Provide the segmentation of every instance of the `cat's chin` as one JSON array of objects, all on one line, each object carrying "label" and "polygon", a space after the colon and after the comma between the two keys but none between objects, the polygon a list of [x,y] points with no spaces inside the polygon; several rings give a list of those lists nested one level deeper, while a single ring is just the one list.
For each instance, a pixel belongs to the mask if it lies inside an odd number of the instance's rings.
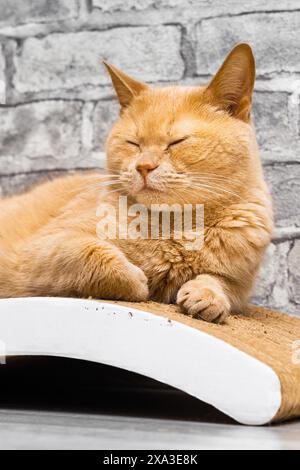
[{"label": "cat's chin", "polygon": [[140,191],[134,195],[134,198],[137,203],[142,204],[149,208],[152,204],[167,204],[169,205],[179,203],[181,202],[176,198],[171,196],[166,192],[156,190],[147,188]]}]

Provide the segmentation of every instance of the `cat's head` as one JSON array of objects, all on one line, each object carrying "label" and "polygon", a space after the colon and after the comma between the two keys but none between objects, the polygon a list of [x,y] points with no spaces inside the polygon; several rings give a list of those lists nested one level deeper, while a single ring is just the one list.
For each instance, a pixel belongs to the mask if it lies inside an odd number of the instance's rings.
[{"label": "cat's head", "polygon": [[111,65],[105,64],[109,72],[121,106],[120,118],[113,128],[107,142],[108,167],[111,173],[120,175],[120,186],[125,193],[134,197],[137,202],[148,205],[154,203],[202,203],[225,202],[234,198],[246,184],[255,140],[250,118],[252,95],[255,78],[255,63],[251,48],[246,44],[240,44],[233,49],[217,73],[207,86],[201,87],[172,86],[163,88],[154,88],[129,77]]}]

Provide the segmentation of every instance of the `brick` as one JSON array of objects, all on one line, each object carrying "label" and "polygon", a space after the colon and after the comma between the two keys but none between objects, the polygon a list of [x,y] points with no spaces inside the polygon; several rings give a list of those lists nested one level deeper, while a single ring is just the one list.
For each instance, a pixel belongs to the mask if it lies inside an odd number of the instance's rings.
[{"label": "brick", "polygon": [[300,161],[300,148],[299,139],[293,128],[289,115],[289,94],[277,92],[256,92],[254,99],[254,119],[258,141],[261,150],[261,154],[264,161]]},{"label": "brick", "polygon": [[5,104],[5,99],[6,99],[5,95],[6,95],[5,76],[5,61],[2,49],[0,44],[0,105],[3,104]]},{"label": "brick", "polygon": [[219,15],[229,11],[232,14],[238,12],[258,10],[284,10],[296,9],[299,7],[298,0],[287,0],[279,3],[278,0],[269,0],[265,3],[262,3],[261,0],[253,0],[246,2],[238,2],[235,0],[227,0],[225,3],[224,0],[138,0],[92,0],[92,4],[94,8],[97,8],[104,12],[124,12],[132,10],[135,11],[144,10],[150,8],[161,10],[167,8],[180,8],[184,14],[189,8],[192,15],[198,6],[200,14],[202,10],[204,16],[208,16]]},{"label": "brick", "polygon": [[197,74],[214,74],[221,64],[225,56],[234,45],[240,42],[249,42],[253,47],[257,64],[257,71],[259,75],[270,74],[276,72],[300,72],[300,51],[299,47],[300,25],[300,11],[281,13],[283,12],[265,14],[265,13],[241,15],[233,17],[230,16],[226,17],[204,20],[199,23],[197,27]]},{"label": "brick", "polygon": [[124,11],[128,11],[133,9],[136,10],[142,10],[155,6],[156,0],[100,0],[92,0],[93,7],[98,8],[102,11],[107,12]]},{"label": "brick", "polygon": [[274,308],[282,308],[289,304],[288,287],[287,258],[289,247],[289,242],[283,242],[283,243],[276,245],[272,243],[268,248],[258,276],[255,285],[252,301],[260,305],[267,306]]},{"label": "brick", "polygon": [[149,8],[158,9],[170,8],[179,7],[183,9],[190,7],[196,7],[200,4],[202,6],[209,6],[210,2],[209,0],[143,0],[93,0],[93,7],[98,8],[102,11],[107,12],[127,11],[134,10],[134,11],[145,10]]},{"label": "brick", "polygon": [[274,262],[274,257],[276,250],[276,246],[272,243],[268,248],[265,257],[254,286],[252,300],[254,302],[261,305],[267,305],[272,292],[272,287],[275,283],[276,277]]},{"label": "brick", "polygon": [[46,22],[70,19],[76,17],[78,13],[78,4],[77,0],[0,0],[0,9],[1,13],[0,20],[0,27],[24,24],[29,23],[35,23]]},{"label": "brick", "polygon": [[266,178],[272,193],[274,205],[275,219],[278,224],[283,226],[286,225],[300,225],[300,200],[299,196],[300,188],[300,165],[297,164],[293,165],[279,165],[267,166],[264,170]]},{"label": "brick", "polygon": [[68,89],[88,85],[98,86],[109,83],[109,78],[100,65],[101,59],[105,59],[129,73],[140,79],[149,81],[164,80],[175,80],[181,78],[184,70],[184,65],[180,53],[181,30],[175,26],[155,26],[153,27],[118,28],[100,32],[84,32],[65,34],[53,34],[43,38],[29,38],[25,41],[20,55],[15,58],[16,73],[14,79],[14,84],[18,92],[36,92],[48,90]]},{"label": "brick", "polygon": [[93,121],[94,125],[94,151],[103,151],[105,146],[105,142],[114,123],[117,119],[119,114],[119,105],[116,100],[114,101],[105,101],[99,102],[96,106],[94,113]]},{"label": "brick", "polygon": [[81,103],[75,102],[48,101],[23,105],[11,108],[0,108],[0,127],[1,131],[0,142],[0,174],[4,175],[49,169],[71,168],[82,165],[80,161],[81,139]]},{"label": "brick", "polygon": [[290,282],[289,284],[291,300],[293,303],[300,304],[300,240],[295,240],[294,244],[289,254],[288,259],[288,265],[290,278]]}]

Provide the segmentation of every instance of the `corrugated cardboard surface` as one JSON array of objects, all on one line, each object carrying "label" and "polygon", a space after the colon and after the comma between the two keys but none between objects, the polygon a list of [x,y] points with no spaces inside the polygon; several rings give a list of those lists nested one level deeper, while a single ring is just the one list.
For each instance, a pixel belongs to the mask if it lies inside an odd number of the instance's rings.
[{"label": "corrugated cardboard surface", "polygon": [[277,374],[280,380],[282,388],[282,403],[279,411],[273,421],[285,420],[300,416],[300,319],[285,314],[250,305],[244,314],[231,315],[225,324],[221,325],[213,324],[191,318],[181,313],[177,306],[160,304],[154,302],[136,303],[112,301],[116,303],[162,316],[200,330],[224,341],[270,366]]}]

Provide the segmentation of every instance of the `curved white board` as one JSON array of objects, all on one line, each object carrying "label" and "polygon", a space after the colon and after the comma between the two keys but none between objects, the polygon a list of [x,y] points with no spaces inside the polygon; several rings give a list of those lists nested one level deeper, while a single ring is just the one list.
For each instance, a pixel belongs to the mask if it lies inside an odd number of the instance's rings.
[{"label": "curved white board", "polygon": [[53,298],[0,299],[0,342],[2,351],[8,356],[37,355],[57,356],[81,359],[114,366],[144,375],[175,387],[214,406],[242,424],[259,425],[270,422],[280,408],[281,400],[281,386],[278,376],[270,367],[221,340],[178,322],[171,321],[164,317],[110,303],[104,303],[92,300]]}]

